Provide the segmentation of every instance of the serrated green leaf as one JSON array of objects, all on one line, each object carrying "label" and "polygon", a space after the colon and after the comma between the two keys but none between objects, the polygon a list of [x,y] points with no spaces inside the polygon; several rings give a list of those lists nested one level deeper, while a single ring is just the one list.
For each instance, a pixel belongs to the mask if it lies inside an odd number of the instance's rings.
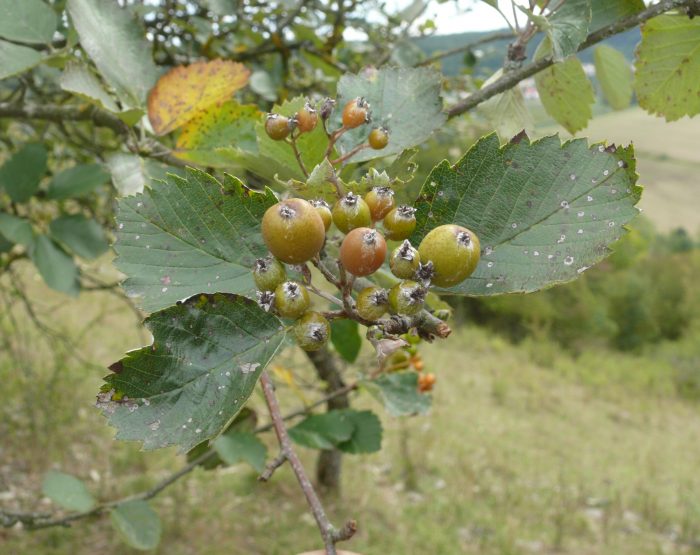
[{"label": "serrated green leaf", "polygon": [[151,507],[148,502],[141,500],[132,500],[121,504],[111,511],[110,518],[113,526],[125,543],[133,548],[144,551],[155,549],[159,544],[162,532],[161,522],[159,516]]},{"label": "serrated green leaf", "polygon": [[[248,432],[253,433],[257,424],[257,413],[248,407],[244,407],[235,417],[233,421],[227,428],[221,436],[241,432]],[[210,449],[210,442],[206,440],[200,443],[187,452],[187,462],[190,463],[202,455]],[[199,465],[206,470],[210,470],[225,464],[215,451],[208,459]]]},{"label": "serrated green leaf", "polygon": [[424,184],[416,204],[418,225],[410,241],[417,245],[432,228],[445,224],[462,225],[474,231],[481,238],[482,256],[476,270],[466,281],[444,292],[462,295],[488,295],[534,291],[557,283],[571,280],[609,254],[608,246],[622,236],[625,226],[639,211],[634,206],[641,196],[641,188],[635,185],[637,178],[632,146],[623,148],[598,144],[590,146],[582,138],[562,144],[556,135],[531,142],[525,135],[501,148],[494,134],[481,138],[453,167],[446,160],[434,168]]},{"label": "serrated green leaf", "polygon": [[632,85],[633,75],[630,65],[621,52],[604,44],[596,48],[594,52],[594,59],[597,77],[606,100],[613,109],[618,110],[627,108],[631,102],[633,91]]},{"label": "serrated green leaf", "polygon": [[101,164],[85,164],[73,166],[53,176],[48,186],[47,195],[48,198],[58,200],[81,197],[89,193],[94,189],[105,183],[109,180],[110,176]]},{"label": "serrated green leaf", "polygon": [[0,233],[4,238],[13,243],[22,245],[28,248],[32,246],[34,242],[34,232],[31,223],[26,219],[6,213],[0,212]]},{"label": "serrated green leaf", "polygon": [[137,155],[118,152],[110,154],[107,158],[107,165],[112,176],[113,184],[120,196],[127,196],[142,192],[145,185],[151,185],[152,181],[165,179],[167,174],[184,175],[184,169],[163,164],[151,159],[144,159]]},{"label": "serrated green leaf", "polygon": [[260,121],[261,113],[255,105],[241,105],[233,100],[211,106],[201,111],[192,119],[184,125],[177,141],[176,154],[180,158],[204,165],[219,167],[230,167],[232,163],[231,156],[223,156],[216,150],[222,147],[231,147],[242,150],[257,151],[256,134],[256,124]]},{"label": "serrated green leaf", "polygon": [[95,504],[95,500],[83,481],[71,475],[52,470],[46,473],[43,479],[42,486],[42,493],[57,504],[66,509],[81,512],[90,510]]},{"label": "serrated green leaf", "polygon": [[267,452],[266,446],[258,439],[256,435],[250,432],[234,432],[222,435],[214,441],[213,445],[221,459],[228,465],[234,465],[240,462],[246,462],[252,466],[256,471],[260,472],[264,471]]},{"label": "serrated green leaf", "polygon": [[94,62],[102,75],[114,89],[121,100],[131,107],[144,107],[148,91],[154,86],[158,73],[152,58],[150,45],[145,39],[144,33],[130,13],[111,0],[68,0],[67,7],[74,26],[80,38],[80,44]]},{"label": "serrated green leaf", "polygon": [[47,43],[51,41],[57,24],[57,18],[53,9],[41,0],[0,0],[0,37],[19,42],[35,44]]},{"label": "serrated green leaf", "polygon": [[213,295],[196,295],[174,306],[151,315],[144,321],[154,338],[152,345],[130,352],[126,357],[111,366],[113,373],[106,377],[99,404],[111,425],[117,428],[117,439],[142,441],[144,450],[176,445],[185,452],[203,441],[218,436],[233,420],[251,394],[261,372],[276,353],[284,338],[284,330],[278,318],[260,309],[255,302],[237,295],[218,293]]},{"label": "serrated green leaf", "polygon": [[40,52],[31,48],[0,40],[0,80],[20,74],[31,69],[37,65],[42,61],[42,56]]},{"label": "serrated green leaf", "polygon": [[578,48],[587,36],[591,18],[591,0],[566,0],[565,2],[561,2],[555,12],[547,18],[548,23],[547,36],[552,42],[552,55],[555,61],[560,61],[577,52]]},{"label": "serrated green leaf", "polygon": [[39,187],[40,181],[47,169],[47,151],[42,144],[33,143],[24,145],[7,160],[0,168],[0,187],[3,187],[12,200],[16,202],[25,202],[35,194]]},{"label": "serrated green leaf", "polygon": [[[299,166],[292,149],[285,141],[276,141],[269,138],[264,129],[264,117],[261,117],[256,126],[258,153],[253,155],[258,163],[250,168],[263,177],[271,177],[277,174],[283,179],[295,178],[301,180],[306,178]],[[296,139],[297,147],[308,172],[323,160],[328,141],[322,126],[319,122],[313,131],[302,134]],[[288,117],[293,115],[304,107],[306,99],[300,96],[273,107],[271,111]]]},{"label": "serrated green leaf", "polygon": [[[592,106],[595,101],[594,89],[586,76],[581,63],[576,57],[571,57],[562,62],[556,63],[535,75],[535,81],[541,102],[548,114],[572,134],[586,127],[592,116]],[[550,51],[549,40],[545,37],[536,52],[535,58],[546,56]]]},{"label": "serrated green leaf", "polygon": [[278,201],[270,189],[260,192],[248,189],[236,178],[226,176],[223,184],[200,170],[188,169],[186,178],[169,175],[166,182],[154,182],[152,188],[146,188],[142,194],[119,200],[117,217],[118,227],[115,247],[118,257],[115,261],[116,267],[129,277],[123,285],[130,295],[140,297],[144,309],[150,311],[168,306],[179,300],[201,292],[254,293],[251,269],[255,259],[267,253],[260,231],[261,220],[267,208]]},{"label": "serrated green leaf", "polygon": [[344,410],[336,410],[320,414],[310,415],[293,427],[288,430],[290,438],[296,443],[303,446],[316,449],[332,449],[338,444],[349,440],[352,436],[354,429],[354,425]]},{"label": "serrated green leaf", "polygon": [[[521,89],[516,86],[502,93],[496,95],[481,104],[479,108],[501,138],[507,140],[523,130],[531,130],[534,124],[530,113],[526,106]],[[502,76],[504,70],[500,69],[484,82],[483,86],[487,86]]]},{"label": "serrated green leaf", "polygon": [[635,14],[645,9],[645,5],[643,0],[591,0],[592,19],[589,28],[589,32],[594,32],[621,19]]},{"label": "serrated green leaf", "polygon": [[387,411],[393,416],[403,416],[426,413],[430,409],[431,403],[431,397],[422,393],[418,390],[418,373],[411,371],[405,372],[395,372],[384,374],[373,380],[364,382],[363,385],[379,400],[383,403]]},{"label": "serrated green leaf", "polygon": [[63,215],[53,220],[49,226],[52,237],[75,254],[86,259],[92,259],[96,258],[108,250],[109,245],[103,229],[95,220],[89,219],[82,215]]},{"label": "serrated green leaf", "polygon": [[351,420],[354,428],[353,433],[349,440],[338,444],[337,448],[344,452],[352,454],[364,454],[376,452],[381,449],[382,431],[382,426],[380,421],[376,414],[369,410],[362,411],[346,410],[347,417]]},{"label": "serrated green leaf", "polygon": [[92,103],[113,113],[119,112],[120,110],[115,101],[104,88],[99,80],[86,65],[75,62],[71,62],[64,70],[59,80],[59,83],[62,89],[71,92]]},{"label": "serrated green leaf", "polygon": [[418,152],[418,148],[409,148],[404,150],[398,155],[387,169],[386,171],[395,183],[400,184],[404,184],[410,182],[414,177],[417,167],[417,163],[413,160]]},{"label": "serrated green leaf", "polygon": [[80,284],[78,279],[79,271],[71,256],[65,253],[55,242],[45,235],[38,235],[29,250],[30,257],[47,285],[53,289],[76,297],[80,290]]},{"label": "serrated green leaf", "polygon": [[351,74],[343,75],[337,83],[337,105],[332,116],[332,130],[342,126],[342,109],[347,102],[357,97],[364,97],[371,105],[372,122],[345,133],[338,142],[340,153],[345,154],[357,145],[365,143],[371,128],[382,125],[389,129],[390,137],[388,145],[383,150],[364,149],[350,159],[352,163],[400,153],[405,149],[418,145],[428,139],[433,132],[444,124],[446,116],[442,111],[442,101],[440,97],[441,81],[441,74],[431,68],[384,68],[380,69],[368,69],[359,75]]},{"label": "serrated green leaf", "polygon": [[331,321],[331,341],[335,349],[342,358],[351,363],[357,359],[362,346],[362,340],[357,322],[346,319],[340,319]]},{"label": "serrated green leaf", "polygon": [[642,40],[636,51],[635,91],[640,105],[650,113],[664,116],[667,121],[673,121],[687,115],[692,117],[700,112],[700,18],[696,17],[691,19],[684,15],[662,15],[651,19],[642,26]]}]

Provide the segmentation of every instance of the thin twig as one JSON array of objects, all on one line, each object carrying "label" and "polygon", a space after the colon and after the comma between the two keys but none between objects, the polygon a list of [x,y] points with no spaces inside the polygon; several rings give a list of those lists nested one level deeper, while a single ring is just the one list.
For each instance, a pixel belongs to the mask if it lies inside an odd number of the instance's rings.
[{"label": "thin twig", "polygon": [[356,524],[350,520],[341,530],[336,530],[328,519],[323,506],[313,486],[308,478],[301,462],[293,448],[284,423],[273,385],[266,371],[263,371],[260,379],[263,391],[281,451],[292,468],[314,517],[322,537],[327,555],[338,555],[335,546],[336,542],[351,538],[356,529]]},{"label": "thin twig", "polygon": [[453,55],[472,50],[478,46],[488,43],[497,41],[506,40],[513,38],[513,32],[500,32],[489,35],[459,47],[456,47],[436,54],[425,59],[418,63],[415,67],[425,66],[442,59]]},{"label": "thin twig", "polygon": [[370,147],[369,143],[363,143],[356,146],[345,154],[336,159],[330,162],[333,166],[345,162],[350,158],[362,150]]},{"label": "thin twig", "polygon": [[296,137],[292,136],[291,138],[285,141],[290,145],[294,153],[297,162],[302,172],[307,179],[309,177],[309,173],[306,168],[304,164],[299,150],[296,143]]}]

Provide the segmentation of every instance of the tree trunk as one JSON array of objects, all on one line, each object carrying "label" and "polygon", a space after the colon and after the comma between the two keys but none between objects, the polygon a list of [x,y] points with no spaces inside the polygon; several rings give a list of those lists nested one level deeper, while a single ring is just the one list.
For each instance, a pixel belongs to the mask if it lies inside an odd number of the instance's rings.
[{"label": "tree trunk", "polygon": [[[317,459],[316,476],[319,486],[331,492],[340,493],[342,458],[342,452],[335,449],[321,451]],[[345,386],[341,374],[337,359],[328,349],[324,349],[306,353],[316,369],[318,377],[326,383],[328,394]],[[345,393],[327,401],[327,411],[349,408],[349,397]]]}]

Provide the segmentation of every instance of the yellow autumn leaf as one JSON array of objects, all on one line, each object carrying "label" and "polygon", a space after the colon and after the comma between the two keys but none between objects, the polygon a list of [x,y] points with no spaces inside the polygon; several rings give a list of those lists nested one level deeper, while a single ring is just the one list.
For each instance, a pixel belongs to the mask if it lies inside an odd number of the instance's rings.
[{"label": "yellow autumn leaf", "polygon": [[304,405],[309,406],[309,401],[303,391],[296,381],[293,372],[289,369],[280,365],[272,365],[271,369],[276,378],[287,385],[296,396],[301,400]]},{"label": "yellow autumn leaf", "polygon": [[174,68],[160,78],[150,93],[148,99],[148,116],[154,131],[159,135],[165,134],[185,124],[201,111],[213,105],[230,99],[233,93],[246,85],[251,71],[240,63],[221,60],[214,60],[205,62],[197,62],[187,66],[179,66]]}]

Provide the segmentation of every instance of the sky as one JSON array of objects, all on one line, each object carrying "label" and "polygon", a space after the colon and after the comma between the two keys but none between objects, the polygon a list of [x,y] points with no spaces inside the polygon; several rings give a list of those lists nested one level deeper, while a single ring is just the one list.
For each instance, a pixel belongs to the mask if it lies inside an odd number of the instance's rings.
[{"label": "sky", "polygon": [[[424,16],[418,19],[417,24],[429,18],[434,20],[439,34],[448,34],[472,31],[484,31],[502,29],[507,27],[503,17],[492,7],[482,0],[451,0],[442,4],[433,0],[429,4]],[[411,4],[413,0],[388,0],[387,5],[397,11],[405,8]],[[507,14],[512,23],[512,9],[510,0],[500,0],[499,5],[502,11]],[[525,23],[525,16],[518,13],[520,23]]]}]

